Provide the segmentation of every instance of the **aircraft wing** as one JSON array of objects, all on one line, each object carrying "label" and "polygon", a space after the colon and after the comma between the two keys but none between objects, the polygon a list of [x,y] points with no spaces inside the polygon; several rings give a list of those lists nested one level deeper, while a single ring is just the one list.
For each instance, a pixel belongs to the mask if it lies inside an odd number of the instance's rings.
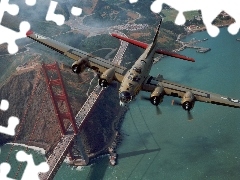
[{"label": "aircraft wing", "polygon": [[91,54],[78,49],[74,48],[63,43],[61,43],[55,40],[45,37],[30,30],[26,33],[27,37],[33,39],[33,40],[38,42],[68,57],[75,61],[76,61],[82,58],[87,58],[89,62],[90,66],[89,68],[90,68],[101,74],[107,70],[113,67],[115,67],[115,80],[121,82],[127,70],[124,66],[117,65],[113,63],[108,60],[98,57],[95,56]]},{"label": "aircraft wing", "polygon": [[[115,33],[110,34],[114,37],[118,38],[118,39],[122,40],[139,47],[145,49],[149,46],[147,45],[149,44],[141,42],[133,39],[122,36]],[[196,61],[194,59],[183,55],[168,51],[160,49],[158,49],[154,52],[156,53],[165,55],[181,59],[194,62]]]},{"label": "aircraft wing", "polygon": [[217,94],[201,90],[185,86],[180,84],[174,83],[164,79],[161,77],[154,77],[150,76],[144,83],[142,87],[142,90],[150,92],[153,92],[157,85],[162,85],[164,90],[164,94],[170,96],[172,96],[182,98],[187,91],[190,91],[194,94],[196,102],[197,101],[209,103],[226,106],[238,108],[240,108],[240,100]]}]

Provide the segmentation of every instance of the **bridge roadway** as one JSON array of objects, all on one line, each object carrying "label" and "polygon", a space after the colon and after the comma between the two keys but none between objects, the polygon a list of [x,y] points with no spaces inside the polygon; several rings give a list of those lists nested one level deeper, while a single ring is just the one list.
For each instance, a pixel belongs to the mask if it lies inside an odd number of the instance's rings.
[{"label": "bridge roadway", "polygon": [[[120,40],[121,43],[119,48],[112,62],[115,64],[121,65],[120,64],[122,59],[125,52],[127,48],[129,43],[122,40]],[[117,30],[114,31],[121,35],[127,38],[128,38],[125,34],[119,31],[115,31]]]},{"label": "bridge roadway", "polygon": [[[66,135],[64,135],[54,149],[52,154],[49,157],[46,162],[47,162],[50,168],[50,170],[46,173],[39,173],[39,178],[42,180],[46,180],[53,179],[58,170],[65,158],[67,154],[69,146],[71,146],[72,143],[75,137],[73,129],[71,124],[67,130],[67,131]],[[88,114],[101,93],[102,92],[102,88],[100,86],[96,86],[78,113],[75,118],[78,129],[80,129],[85,119]]]}]

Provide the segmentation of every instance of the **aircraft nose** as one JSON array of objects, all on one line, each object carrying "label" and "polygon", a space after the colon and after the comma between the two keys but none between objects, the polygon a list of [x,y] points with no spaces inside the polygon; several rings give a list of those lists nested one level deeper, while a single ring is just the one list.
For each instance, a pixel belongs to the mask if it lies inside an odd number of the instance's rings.
[{"label": "aircraft nose", "polygon": [[131,99],[131,94],[127,91],[123,91],[119,93],[119,97],[121,102],[126,103],[128,103],[132,98]]}]

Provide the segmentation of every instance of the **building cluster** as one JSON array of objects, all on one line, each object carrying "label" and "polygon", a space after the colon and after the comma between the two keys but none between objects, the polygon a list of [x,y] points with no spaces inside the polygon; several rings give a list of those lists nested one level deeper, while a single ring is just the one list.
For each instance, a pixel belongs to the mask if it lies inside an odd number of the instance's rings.
[{"label": "building cluster", "polygon": [[40,64],[36,62],[28,62],[30,63],[25,63],[21,65],[20,65],[15,69],[18,71],[32,69],[36,69],[34,68]]},{"label": "building cluster", "polygon": [[185,30],[188,32],[190,32],[196,30],[200,28],[200,26],[196,25],[191,25],[186,27],[185,26]]},{"label": "building cluster", "polygon": [[146,24],[137,24],[133,23],[135,24],[131,24],[119,25],[111,27],[114,29],[121,30],[127,30],[131,31],[140,30],[148,27],[148,25]]},{"label": "building cluster", "polygon": [[226,12],[222,11],[220,14],[223,18],[228,17],[230,17]]}]

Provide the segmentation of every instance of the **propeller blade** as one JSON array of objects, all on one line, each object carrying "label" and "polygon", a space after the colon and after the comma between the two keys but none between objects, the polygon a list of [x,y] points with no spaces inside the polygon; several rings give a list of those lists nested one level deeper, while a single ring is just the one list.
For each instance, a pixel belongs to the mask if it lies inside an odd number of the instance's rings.
[{"label": "propeller blade", "polygon": [[157,115],[163,114],[162,113],[160,109],[159,106],[156,106],[156,109]]},{"label": "propeller blade", "polygon": [[144,100],[150,101],[150,98],[145,96],[141,96],[141,99]]},{"label": "propeller blade", "polygon": [[[158,115],[162,114],[161,110],[160,110],[159,106],[156,106],[156,114]],[[141,96],[141,98],[142,100],[151,101],[151,98],[149,97]]]},{"label": "propeller blade", "polygon": [[170,104],[175,105],[182,106],[181,102],[173,100],[172,99],[172,103]]},{"label": "propeller blade", "polygon": [[189,110],[188,113],[188,119],[189,121],[193,120],[193,117],[191,112]]}]

